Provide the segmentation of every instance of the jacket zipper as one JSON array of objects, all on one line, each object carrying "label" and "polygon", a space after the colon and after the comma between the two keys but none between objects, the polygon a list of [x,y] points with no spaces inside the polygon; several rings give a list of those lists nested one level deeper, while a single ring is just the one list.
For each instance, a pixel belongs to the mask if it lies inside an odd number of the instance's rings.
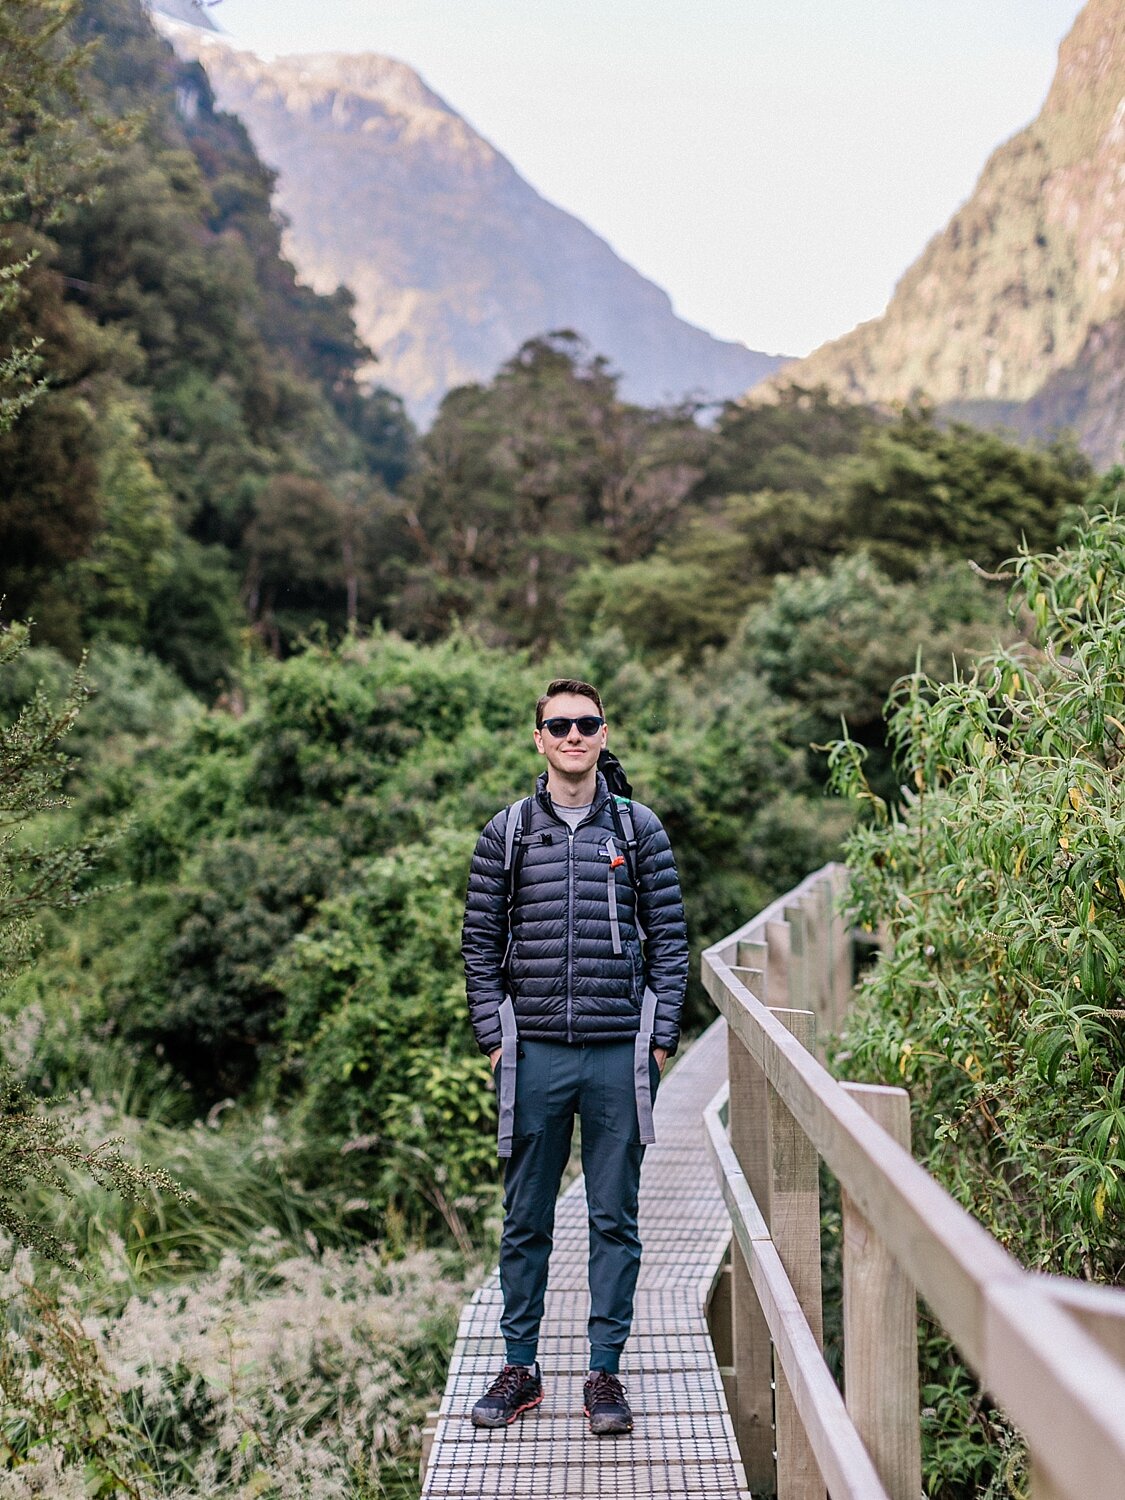
[{"label": "jacket zipper", "polygon": [[[548,801],[543,805],[553,820],[562,824],[566,829],[568,840],[567,899],[568,904],[567,915],[566,1007],[567,1043],[574,1044],[573,1021],[573,991],[572,987],[573,953],[574,858],[574,836],[576,831],[553,810]],[[591,821],[604,803],[604,799],[592,805],[579,827]]]},{"label": "jacket zipper", "polygon": [[573,1030],[573,1005],[572,984],[573,962],[573,914],[574,892],[574,830],[567,824],[568,852],[567,894],[568,901],[567,924],[567,976],[566,999],[567,1040],[571,1045],[574,1041]]}]

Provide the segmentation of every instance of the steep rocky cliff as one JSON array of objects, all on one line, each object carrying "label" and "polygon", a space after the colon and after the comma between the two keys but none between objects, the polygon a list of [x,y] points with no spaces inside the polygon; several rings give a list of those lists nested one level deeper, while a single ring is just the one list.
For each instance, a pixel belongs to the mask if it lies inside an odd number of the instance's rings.
[{"label": "steep rocky cliff", "polygon": [[358,329],[379,357],[378,378],[403,394],[415,415],[425,421],[451,386],[488,377],[530,336],[561,327],[577,330],[622,373],[625,396],[651,403],[693,392],[712,397],[734,397],[778,367],[781,359],[716,339],[676,317],[667,294],[629,267],[588,227],[539,196],[504,158],[404,64],[382,56],[333,54],[284,57],[268,63],[196,28],[164,26],[180,54],[201,60],[221,106],[243,119],[262,159],[279,170],[276,203],[290,222],[285,247],[304,278],[322,292],[344,282],[355,294]]},{"label": "steep rocky cliff", "polygon": [[1121,397],[1116,397],[1117,418],[1095,406],[1113,386],[1106,349],[1123,344],[1112,325],[1125,310],[1125,8],[1121,0],[1089,0],[1060,48],[1058,70],[1038,119],[991,155],[970,198],[903,276],[884,315],[785,367],[780,379],[825,384],[860,400],[901,400],[920,392],[941,403],[972,403],[976,414],[987,417],[989,405],[1022,426],[1042,430],[1062,419],[1075,426],[1092,453],[1104,461],[1121,450]]}]

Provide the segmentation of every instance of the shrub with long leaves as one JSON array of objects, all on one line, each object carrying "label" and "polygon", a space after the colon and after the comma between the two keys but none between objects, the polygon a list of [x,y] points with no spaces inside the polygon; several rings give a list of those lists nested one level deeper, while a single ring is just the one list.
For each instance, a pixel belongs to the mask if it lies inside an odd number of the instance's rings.
[{"label": "shrub with long leaves", "polygon": [[[907,1085],[912,1101],[915,1155],[1025,1266],[1116,1283],[1125,1275],[1125,846],[1125,517],[1103,509],[1083,522],[1067,546],[1050,555],[1022,555],[1010,565],[1012,613],[1022,618],[1029,638],[939,685],[917,672],[898,682],[888,703],[888,724],[904,784],[902,804],[892,809],[866,784],[862,748],[846,737],[831,748],[832,783],[866,802],[873,815],[851,837],[847,851],[859,919],[885,938],[883,956],[862,983],[835,1061],[849,1076]],[[965,1495],[1018,1493],[1020,1445],[986,1397],[960,1369],[947,1339],[924,1324],[924,1479],[927,1494],[953,1500]]]},{"label": "shrub with long leaves", "polygon": [[[927,1164],[1000,1240],[1030,1266],[1112,1282],[1125,1275],[1125,846],[1125,517],[1104,509],[1082,524],[1069,546],[1051,555],[1022,555],[1014,564],[1013,609],[1026,609],[1033,639],[979,662],[972,672],[940,686],[917,674],[900,681],[891,696],[889,726],[906,781],[906,806],[893,812],[875,798],[876,818],[853,837],[848,852],[861,919],[888,932],[889,951],[864,984],[843,1046],[874,1076],[907,1082],[914,1102],[916,1143]],[[864,792],[856,746],[844,739],[833,750],[836,785]]]}]

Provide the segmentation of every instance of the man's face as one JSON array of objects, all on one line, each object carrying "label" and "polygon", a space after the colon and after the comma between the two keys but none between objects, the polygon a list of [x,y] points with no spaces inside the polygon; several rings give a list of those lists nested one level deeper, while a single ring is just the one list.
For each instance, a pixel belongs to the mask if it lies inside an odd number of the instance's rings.
[{"label": "man's face", "polygon": [[547,721],[555,717],[575,719],[585,716],[602,717],[596,703],[584,695],[563,693],[552,696],[545,705],[542,716],[545,726],[534,731],[534,740],[539,753],[546,757],[549,766],[567,776],[580,777],[596,764],[600,752],[607,740],[607,728],[604,722],[593,736],[582,736],[576,724],[571,724],[567,733],[561,738],[556,738],[545,727]]}]

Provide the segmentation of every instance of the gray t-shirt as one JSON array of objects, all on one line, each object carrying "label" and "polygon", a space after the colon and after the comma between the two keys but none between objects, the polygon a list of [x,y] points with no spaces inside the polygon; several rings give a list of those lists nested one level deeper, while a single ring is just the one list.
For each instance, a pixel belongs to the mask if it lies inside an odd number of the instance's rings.
[{"label": "gray t-shirt", "polygon": [[570,807],[561,805],[552,798],[552,806],[557,815],[573,829],[577,828],[578,824],[587,816],[591,809],[592,802],[582,806]]}]

